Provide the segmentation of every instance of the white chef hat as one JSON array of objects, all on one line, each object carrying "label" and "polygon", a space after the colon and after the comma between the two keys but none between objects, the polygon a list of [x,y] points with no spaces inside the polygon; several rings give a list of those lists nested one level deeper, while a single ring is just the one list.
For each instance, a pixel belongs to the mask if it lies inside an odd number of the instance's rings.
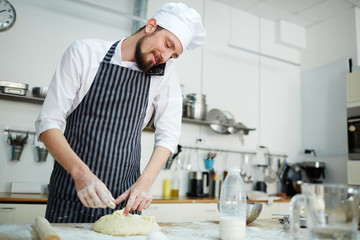
[{"label": "white chef hat", "polygon": [[206,36],[206,32],[202,24],[200,15],[194,9],[189,7],[182,3],[167,3],[159,10],[153,16],[156,20],[158,25],[166,29],[175,34],[182,44],[183,49],[187,49],[191,50],[197,48],[205,43]]}]

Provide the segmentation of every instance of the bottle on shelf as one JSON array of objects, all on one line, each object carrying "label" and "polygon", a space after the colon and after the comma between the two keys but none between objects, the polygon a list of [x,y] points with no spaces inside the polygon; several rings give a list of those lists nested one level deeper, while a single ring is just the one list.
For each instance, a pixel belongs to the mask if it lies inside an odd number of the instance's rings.
[{"label": "bottle on shelf", "polygon": [[240,173],[241,173],[240,169],[231,169],[228,173],[223,184],[222,183],[220,198],[220,239],[225,240],[245,240],[246,230],[246,207],[247,209],[245,186],[242,180]]},{"label": "bottle on shelf", "polygon": [[172,177],[171,184],[171,198],[178,198],[179,196],[179,179],[176,175],[173,179]]}]

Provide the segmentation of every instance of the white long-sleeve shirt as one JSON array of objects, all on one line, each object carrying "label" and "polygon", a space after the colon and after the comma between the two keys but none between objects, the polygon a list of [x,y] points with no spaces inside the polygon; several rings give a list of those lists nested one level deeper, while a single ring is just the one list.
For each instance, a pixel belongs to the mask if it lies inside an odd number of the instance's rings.
[{"label": "white long-sleeve shirt", "polygon": [[[57,66],[55,73],[49,87],[48,92],[40,113],[35,123],[36,132],[38,136],[43,132],[49,129],[58,129],[63,130],[66,123],[66,118],[73,112],[83,99],[93,82],[100,63],[114,42],[92,39],[90,40],[82,40],[76,41],[66,50]],[[162,146],[174,152],[179,140],[181,130],[182,98],[178,76],[175,70],[172,60],[167,61],[164,76],[151,76],[147,110],[144,122],[142,127],[144,128],[150,119],[155,108],[156,113],[154,119],[155,131],[155,146]],[[121,46],[123,39],[118,45],[112,58],[111,63],[123,66],[135,70],[140,71],[135,62],[121,61]]]}]

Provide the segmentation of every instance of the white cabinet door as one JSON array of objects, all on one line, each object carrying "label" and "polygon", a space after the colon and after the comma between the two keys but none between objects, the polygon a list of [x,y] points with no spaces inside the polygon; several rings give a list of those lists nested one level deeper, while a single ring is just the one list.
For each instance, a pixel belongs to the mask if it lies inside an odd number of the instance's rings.
[{"label": "white cabinet door", "polygon": [[347,96],[347,103],[348,107],[359,106],[360,104],[360,72],[355,72],[347,74],[346,80]]},{"label": "white cabinet door", "polygon": [[40,216],[45,217],[46,204],[0,204],[0,224],[26,223],[34,223],[35,217]]},{"label": "white cabinet door", "polygon": [[143,211],[144,215],[155,216],[156,222],[182,222],[203,221],[215,221],[219,220],[219,214],[216,203],[188,203],[168,204],[164,204],[152,204],[148,209]]}]

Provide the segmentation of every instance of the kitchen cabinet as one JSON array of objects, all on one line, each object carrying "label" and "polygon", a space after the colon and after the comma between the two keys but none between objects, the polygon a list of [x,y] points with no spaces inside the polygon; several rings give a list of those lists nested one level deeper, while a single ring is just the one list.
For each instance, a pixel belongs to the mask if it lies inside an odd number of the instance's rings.
[{"label": "kitchen cabinet", "polygon": [[39,216],[45,217],[46,204],[28,204],[6,203],[1,203],[0,206],[0,224],[10,224],[17,223],[15,224],[24,223],[33,223],[35,218]]},{"label": "kitchen cabinet", "polygon": [[347,73],[346,80],[347,98],[347,106],[349,107],[360,106],[360,71],[358,72]]}]

